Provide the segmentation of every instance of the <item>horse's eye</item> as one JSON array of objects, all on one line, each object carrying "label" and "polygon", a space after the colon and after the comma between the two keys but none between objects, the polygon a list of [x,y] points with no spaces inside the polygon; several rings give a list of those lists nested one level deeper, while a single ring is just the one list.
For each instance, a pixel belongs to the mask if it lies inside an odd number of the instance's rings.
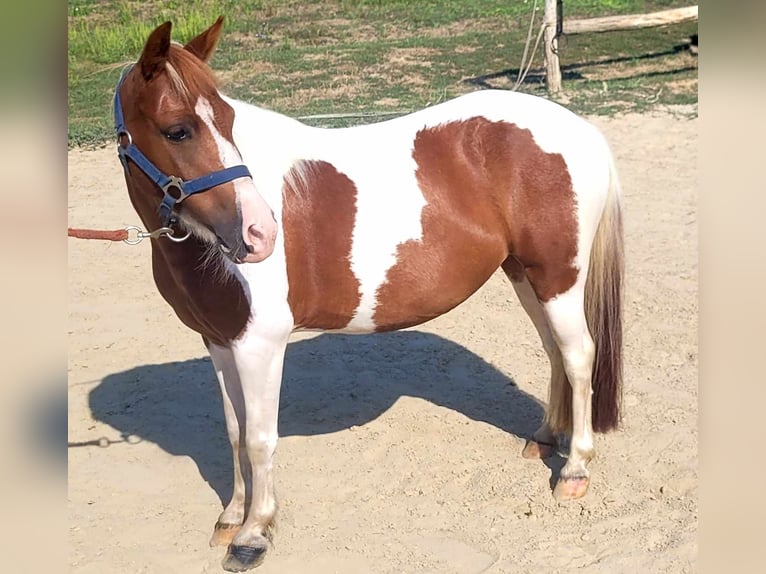
[{"label": "horse's eye", "polygon": [[191,137],[191,133],[188,129],[183,126],[175,126],[163,131],[164,136],[172,142],[180,142],[187,139]]}]

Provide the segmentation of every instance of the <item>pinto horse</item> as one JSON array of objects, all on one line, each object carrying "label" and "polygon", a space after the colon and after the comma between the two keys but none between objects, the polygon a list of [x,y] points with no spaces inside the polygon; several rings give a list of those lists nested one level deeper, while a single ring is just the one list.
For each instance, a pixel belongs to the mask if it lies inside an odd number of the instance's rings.
[{"label": "pinto horse", "polygon": [[550,457],[562,436],[570,436],[570,450],[552,494],[560,501],[584,496],[589,483],[588,463],[594,455],[593,434],[618,427],[621,390],[621,285],[623,254],[620,192],[612,156],[603,136],[590,124],[564,108],[542,98],[506,91],[478,91],[390,121],[345,129],[315,129],[284,116],[222,95],[207,64],[221,35],[222,19],[185,45],[172,43],[169,21],[152,32],[137,63],[123,74],[114,97],[118,145],[131,202],[148,230],[162,229],[175,242],[159,236],[152,239],[152,267],[157,288],[185,325],[200,333],[210,354],[221,389],[234,470],[232,498],[218,518],[210,545],[228,545],[223,567],[233,572],[258,566],[266,553],[277,508],[273,490],[272,459],[277,443],[277,420],[284,355],[290,333],[300,329],[360,333],[388,331],[417,325],[451,310],[480,288],[498,268],[502,268],[539,333],[551,365],[549,402],[544,421],[521,453],[528,458]]}]

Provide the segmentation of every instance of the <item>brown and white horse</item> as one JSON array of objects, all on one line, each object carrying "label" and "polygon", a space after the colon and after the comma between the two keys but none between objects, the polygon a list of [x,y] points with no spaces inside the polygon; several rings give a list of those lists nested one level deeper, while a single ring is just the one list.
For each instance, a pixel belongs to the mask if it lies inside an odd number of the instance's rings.
[{"label": "brown and white horse", "polygon": [[[388,122],[345,129],[315,129],[273,112],[222,96],[207,64],[221,33],[222,19],[184,46],[170,42],[170,22],[151,33],[138,63],[123,75],[115,99],[120,151],[131,201],[147,229],[170,227],[173,239],[190,231],[188,241],[152,240],[152,265],[157,288],[185,324],[202,335],[211,356],[221,388],[234,469],[233,496],[216,523],[211,543],[229,545],[223,568],[236,572],[257,566],[266,551],[276,511],[272,472],[284,354],[290,333],[300,329],[363,333],[411,327],[443,314],[468,298],[501,266],[538,331],[551,362],[549,403],[545,420],[523,452],[526,457],[549,457],[559,435],[571,435],[570,451],[553,493],[559,501],[584,496],[590,479],[586,465],[594,455],[593,435],[618,426],[621,389],[621,282],[623,262],[620,193],[611,153],[602,135],[582,118],[545,99],[507,91],[479,91]],[[246,507],[246,480],[250,481],[250,505]],[[185,192],[181,181],[194,182]]]}]

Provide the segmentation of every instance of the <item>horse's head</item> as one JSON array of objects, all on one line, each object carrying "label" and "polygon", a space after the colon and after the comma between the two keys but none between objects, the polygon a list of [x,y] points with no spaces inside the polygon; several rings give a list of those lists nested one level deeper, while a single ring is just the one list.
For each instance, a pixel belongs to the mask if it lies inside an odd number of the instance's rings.
[{"label": "horse's head", "polygon": [[[126,177],[133,204],[144,219],[166,225],[171,215],[204,241],[217,246],[235,262],[260,262],[273,252],[277,228],[273,212],[258,192],[233,140],[234,112],[218,92],[213,74],[207,64],[220,36],[223,17],[212,26],[184,46],[170,42],[171,22],[166,22],[152,32],[137,63],[120,84],[118,90],[116,118],[125,125],[118,126],[121,151],[126,157]],[[136,160],[135,155],[144,156],[156,169],[158,176],[151,177],[152,169],[141,166],[143,159]],[[178,179],[164,191],[160,188],[168,175]]]}]

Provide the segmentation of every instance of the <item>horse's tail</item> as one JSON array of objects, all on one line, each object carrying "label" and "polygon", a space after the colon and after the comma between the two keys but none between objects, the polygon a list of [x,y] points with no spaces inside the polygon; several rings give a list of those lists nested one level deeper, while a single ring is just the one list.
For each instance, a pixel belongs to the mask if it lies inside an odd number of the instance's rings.
[{"label": "horse's tail", "polygon": [[624,270],[623,226],[622,222],[620,185],[611,152],[606,151],[609,155],[609,168],[610,172],[608,196],[593,242],[585,290],[585,313],[588,326],[596,347],[592,376],[592,424],[595,432],[605,432],[615,429],[619,425],[622,394],[622,281]]}]

